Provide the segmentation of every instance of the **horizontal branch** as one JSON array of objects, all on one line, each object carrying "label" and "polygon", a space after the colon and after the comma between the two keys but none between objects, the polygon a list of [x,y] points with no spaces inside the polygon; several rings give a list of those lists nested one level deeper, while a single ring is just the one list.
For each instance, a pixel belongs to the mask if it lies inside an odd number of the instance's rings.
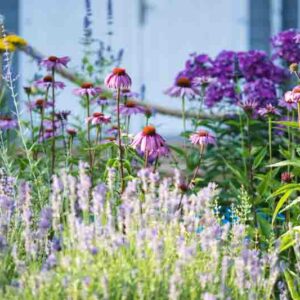
[{"label": "horizontal branch", "polygon": [[[181,118],[182,117],[182,113],[180,110],[172,109],[162,106],[143,101],[133,101],[140,105],[148,108],[155,111],[157,113],[163,115]],[[186,118],[208,119],[217,120],[223,120],[227,119],[233,115],[231,114],[226,114],[198,113],[186,111]],[[61,76],[79,86],[83,81],[77,77],[74,73],[65,68],[63,69],[57,69],[57,71]],[[31,46],[20,48],[23,52],[35,60],[38,61],[42,60],[45,56],[40,52]]]}]

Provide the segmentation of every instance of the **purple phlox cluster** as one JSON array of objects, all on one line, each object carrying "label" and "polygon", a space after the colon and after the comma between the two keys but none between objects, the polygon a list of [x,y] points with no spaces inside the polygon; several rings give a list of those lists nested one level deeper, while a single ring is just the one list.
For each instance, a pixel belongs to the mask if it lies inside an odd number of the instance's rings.
[{"label": "purple phlox cluster", "polygon": [[238,66],[241,73],[246,80],[247,81],[251,81],[260,78],[266,78],[271,80],[277,83],[282,83],[288,76],[288,71],[282,68],[277,66],[271,61],[266,52],[259,50],[251,50],[237,53],[238,61]]},{"label": "purple phlox cluster", "polygon": [[251,82],[246,83],[244,86],[244,94],[247,100],[249,100],[257,102],[259,107],[262,107],[270,103],[274,105],[278,104],[277,103],[276,85],[270,80],[265,78],[261,78]]},{"label": "purple phlox cluster", "polygon": [[212,107],[217,103],[224,99],[224,98],[228,99],[232,103],[236,103],[238,97],[236,93],[234,83],[225,79],[222,79],[214,81],[210,84],[209,84],[205,92],[204,100],[207,107]]},{"label": "purple phlox cluster", "polygon": [[227,80],[235,78],[236,74],[236,68],[235,68],[237,60],[237,56],[235,52],[233,51],[228,51],[224,50],[217,55],[217,56],[213,62],[213,68],[212,73],[213,77],[216,77],[222,79],[227,79]]},{"label": "purple phlox cluster", "polygon": [[273,47],[274,53],[274,58],[278,58],[282,59],[288,63],[288,64],[295,63],[299,63],[300,61],[300,45],[298,41],[299,41],[299,32],[295,29],[288,29],[290,30],[283,31],[272,37],[271,42]]}]

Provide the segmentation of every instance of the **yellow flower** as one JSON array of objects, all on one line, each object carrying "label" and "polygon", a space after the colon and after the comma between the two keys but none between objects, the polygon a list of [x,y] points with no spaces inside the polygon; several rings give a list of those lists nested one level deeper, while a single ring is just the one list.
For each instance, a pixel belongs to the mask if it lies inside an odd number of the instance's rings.
[{"label": "yellow flower", "polygon": [[14,34],[10,35],[9,35],[5,37],[5,40],[10,43],[16,46],[23,46],[27,45],[27,42],[22,38],[16,35],[12,35]]},{"label": "yellow flower", "polygon": [[13,44],[8,42],[4,42],[3,39],[0,39],[0,52],[10,51],[11,52],[15,51],[16,48]]}]

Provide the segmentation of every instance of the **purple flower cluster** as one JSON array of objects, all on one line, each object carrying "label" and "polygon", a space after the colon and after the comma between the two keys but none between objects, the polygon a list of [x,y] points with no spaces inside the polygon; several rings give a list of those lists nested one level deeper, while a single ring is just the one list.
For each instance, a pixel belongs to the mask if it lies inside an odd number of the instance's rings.
[{"label": "purple flower cluster", "polygon": [[274,58],[280,58],[287,62],[288,64],[295,63],[299,63],[300,61],[300,45],[298,42],[299,32],[294,29],[290,29],[285,31],[281,32],[274,36],[271,40],[272,45],[274,49]]}]

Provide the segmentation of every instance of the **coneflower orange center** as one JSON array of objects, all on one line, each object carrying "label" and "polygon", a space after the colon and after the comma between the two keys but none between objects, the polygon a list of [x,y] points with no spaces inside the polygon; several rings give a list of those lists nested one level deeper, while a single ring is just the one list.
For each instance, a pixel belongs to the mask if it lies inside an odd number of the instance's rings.
[{"label": "coneflower orange center", "polygon": [[99,112],[95,112],[94,114],[93,112],[93,117],[97,117],[95,118],[103,116],[103,113]]},{"label": "coneflower orange center", "polygon": [[127,101],[125,105],[127,105],[125,106],[131,108],[136,107],[136,104],[132,101]]},{"label": "coneflower orange center", "polygon": [[49,76],[45,76],[43,79],[44,82],[53,82],[53,80],[52,76],[48,75]]},{"label": "coneflower orange center", "polygon": [[208,132],[204,130],[200,130],[198,133],[198,136],[203,137],[207,137],[208,136]]},{"label": "coneflower orange center", "polygon": [[151,136],[156,134],[156,130],[154,126],[149,125],[149,126],[144,127],[143,132],[145,135]]},{"label": "coneflower orange center", "polygon": [[122,76],[120,75],[125,75],[126,74],[126,70],[123,68],[114,68],[113,70],[113,74],[115,75]]},{"label": "coneflower orange center", "polygon": [[54,56],[50,56],[49,58],[48,56],[48,60],[52,62],[57,62],[58,58],[59,57]]},{"label": "coneflower orange center", "polygon": [[81,88],[86,89],[92,88],[93,86],[93,84],[89,82],[86,82],[82,84],[81,87]]},{"label": "coneflower orange center", "polygon": [[177,86],[182,87],[191,87],[191,82],[189,78],[185,77],[181,77],[177,79],[176,84]]},{"label": "coneflower orange center", "polygon": [[35,103],[37,107],[38,105],[39,107],[44,106],[45,102],[46,101],[42,99],[38,99],[38,101],[37,99]]}]

